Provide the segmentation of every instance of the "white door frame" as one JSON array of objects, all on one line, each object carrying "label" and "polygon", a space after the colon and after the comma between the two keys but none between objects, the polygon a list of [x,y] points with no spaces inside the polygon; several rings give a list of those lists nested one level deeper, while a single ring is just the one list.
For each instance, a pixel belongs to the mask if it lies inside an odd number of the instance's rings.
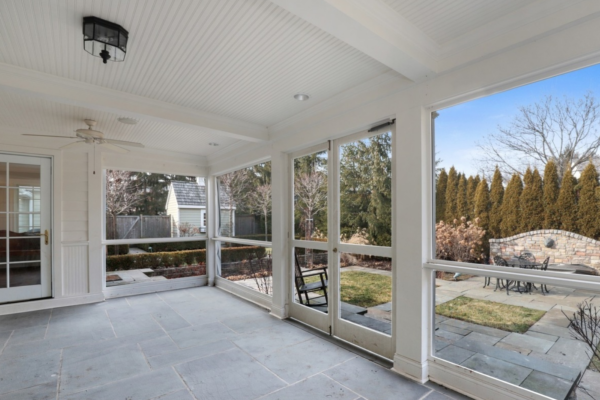
[{"label": "white door frame", "polygon": [[[395,349],[395,340],[396,332],[392,328],[392,336],[362,326],[341,318],[340,301],[340,266],[340,252],[387,257],[392,259],[392,269],[394,273],[396,263],[393,257],[393,247],[348,244],[340,242],[340,209],[339,205],[340,195],[340,146],[352,142],[388,132],[392,132],[392,149],[395,138],[395,124],[386,129],[382,129],[376,132],[363,131],[291,154],[289,161],[291,168],[291,190],[293,194],[294,159],[318,152],[328,150],[327,168],[328,176],[328,204],[327,208],[328,216],[328,242],[321,242],[301,240],[295,240],[293,234],[290,240],[290,264],[293,268],[295,264],[294,251],[296,247],[328,251],[328,292],[329,296],[328,314],[300,304],[296,302],[295,290],[290,290],[290,317],[297,319],[329,334],[392,360]],[[294,227],[293,196],[290,220],[291,226]],[[395,297],[394,280],[392,278],[392,296]],[[392,200],[392,219],[391,223],[393,226],[394,208]],[[394,169],[394,157],[392,157],[392,172]],[[392,178],[392,196],[394,192],[394,184]],[[292,271],[291,278],[295,276]],[[292,283],[291,287],[296,288]],[[394,232],[392,228],[392,238]]]},{"label": "white door frame", "polygon": [[[0,154],[0,162],[36,165],[40,165],[40,233],[48,231],[49,237],[47,245],[44,236],[39,236],[40,245],[41,281],[40,285],[23,286],[11,288],[0,289],[0,304],[5,303],[52,297],[52,252],[53,234],[52,225],[53,197],[51,172],[52,164],[51,158],[46,157],[6,154]],[[10,270],[10,261],[8,264]],[[8,200],[8,192],[6,195]]]}]

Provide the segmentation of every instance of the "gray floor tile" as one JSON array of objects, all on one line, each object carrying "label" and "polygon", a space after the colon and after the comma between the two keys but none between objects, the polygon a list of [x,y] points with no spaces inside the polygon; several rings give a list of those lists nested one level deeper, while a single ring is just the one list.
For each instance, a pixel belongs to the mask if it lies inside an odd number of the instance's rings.
[{"label": "gray floor tile", "polygon": [[114,318],[111,317],[111,321],[115,332],[118,337],[133,335],[141,335],[147,332],[154,331],[161,328],[151,314],[143,314],[139,315],[133,314],[134,315]]},{"label": "gray floor tile", "polygon": [[474,352],[458,347],[450,345],[440,351],[436,352],[435,356],[456,364],[460,364],[462,363],[475,354]]},{"label": "gray floor tile", "polygon": [[234,340],[235,344],[242,349],[255,357],[259,357],[267,353],[272,352],[286,346],[293,345],[308,340],[313,339],[315,336],[303,330],[286,323],[279,323],[273,326],[248,334],[241,335],[239,339]]},{"label": "gray floor tile", "polygon": [[170,309],[169,311],[163,312],[156,312],[152,313],[155,320],[167,331],[172,331],[192,326],[187,321],[177,314],[174,310]]},{"label": "gray floor tile", "polygon": [[423,400],[452,400],[452,398],[445,395],[439,392],[433,391],[427,395]]},{"label": "gray floor tile", "polygon": [[533,370],[478,353],[462,364],[465,367],[476,371],[519,386]]},{"label": "gray floor tile", "polygon": [[533,371],[521,385],[523,387],[538,393],[540,393],[552,398],[559,399],[565,399],[569,393],[574,383],[558,378],[558,377],[542,373],[543,372]]},{"label": "gray floor tile", "polygon": [[187,389],[183,390],[182,390],[151,399],[154,400],[197,400],[190,393]]},{"label": "gray floor tile", "polygon": [[57,382],[53,381],[48,383],[12,392],[4,395],[0,395],[0,400],[55,400],[57,393]]},{"label": "gray floor tile", "polygon": [[256,314],[252,315],[221,320],[221,322],[236,332],[241,333],[248,333],[267,328],[282,323],[279,319],[270,315],[266,311],[261,314]]},{"label": "gray floor tile", "polygon": [[0,369],[1,373],[0,386],[0,394],[47,383],[57,383],[60,363],[61,350],[54,350],[22,357],[5,357],[5,354],[0,360]]},{"label": "gray floor tile", "polygon": [[140,343],[140,346],[146,357],[152,357],[160,355],[165,353],[169,353],[174,352],[180,350],[178,346],[173,342],[171,338],[165,335],[161,337]]},{"label": "gray floor tile", "polygon": [[[0,351],[2,350],[9,340],[10,336],[11,336],[13,331],[3,331],[5,332],[0,332]],[[25,328],[23,329],[27,329],[29,328]]]},{"label": "gray floor tile", "polygon": [[449,389],[434,382],[430,381],[429,381],[424,384],[424,385],[436,391],[445,395],[449,398],[451,399],[462,400],[470,400],[471,398],[467,396],[461,394]]},{"label": "gray floor tile", "polygon": [[240,336],[226,326],[218,322],[205,324],[182,329],[170,332],[169,334],[175,343],[182,349],[212,342],[223,339],[234,339]]},{"label": "gray floor tile", "polygon": [[51,310],[42,310],[38,311],[14,314],[0,316],[0,332],[12,331],[16,329],[25,328],[47,324],[50,318]]},{"label": "gray floor tile", "polygon": [[357,394],[339,384],[333,380],[321,374],[319,374],[295,384],[284,388],[266,396],[261,398],[261,400],[327,400],[331,399],[350,400],[356,399]]},{"label": "gray floor tile", "polygon": [[256,359],[288,383],[294,383],[355,357],[355,355],[335,345],[317,338],[312,339],[292,346],[284,347],[278,350],[261,355]]},{"label": "gray floor tile", "polygon": [[80,391],[89,388],[110,383],[118,379],[125,379],[146,372],[151,371],[143,354],[136,344],[131,344],[125,346],[117,347],[112,349],[108,348],[104,352],[91,355],[83,359],[76,357],[73,359],[67,356],[63,357],[63,361],[61,377],[61,394],[68,394]]},{"label": "gray floor tile", "polygon": [[536,337],[532,336],[515,333],[511,333],[500,341],[505,343],[522,348],[542,353],[546,353],[555,343],[554,341],[550,341]]},{"label": "gray floor tile", "polygon": [[408,400],[416,400],[421,398],[431,390],[426,387],[401,376],[389,370],[361,358],[356,358],[323,372],[325,374],[341,384],[368,399],[398,399],[399,393],[402,393],[402,398]]},{"label": "gray floor tile", "polygon": [[185,386],[175,371],[171,369],[165,369],[151,372],[110,383],[65,396],[61,396],[61,400],[103,400],[126,399],[151,399],[159,397],[163,400],[165,395],[178,392],[185,388]]},{"label": "gray floor tile", "polygon": [[463,337],[469,340],[473,340],[476,341],[490,345],[493,345],[499,341],[500,341],[500,338],[477,332],[473,332]]},{"label": "gray floor tile", "polygon": [[453,342],[461,339],[465,336],[459,334],[442,329],[439,329],[435,331],[435,336],[437,336],[445,339],[448,341]]},{"label": "gray floor tile", "polygon": [[97,341],[69,347],[63,350],[63,357],[71,362],[88,358],[98,353],[103,353],[109,350],[113,350],[120,347],[139,343],[142,345],[149,341],[159,338],[167,337],[166,333],[162,330],[155,330],[157,331],[147,332],[141,336],[135,335],[101,341]]},{"label": "gray floor tile", "polygon": [[234,344],[228,340],[219,340],[219,341],[207,343],[194,347],[190,347],[174,352],[172,352],[149,358],[148,361],[153,369],[161,368],[166,366],[170,366],[179,364],[211,355],[235,348]]},{"label": "gray floor tile", "polygon": [[[279,379],[249,356],[236,348],[222,353],[179,365],[175,367],[197,399],[210,400],[244,400],[257,398],[285,386],[284,382]],[[223,382],[223,385],[216,385],[215,382]]]},{"label": "gray floor tile", "polygon": [[[19,344],[32,341],[43,340],[48,326],[42,325],[38,326],[18,329],[14,331],[10,338],[9,343],[11,345]],[[2,347],[3,343],[2,339],[3,333],[0,334],[0,350]]]}]

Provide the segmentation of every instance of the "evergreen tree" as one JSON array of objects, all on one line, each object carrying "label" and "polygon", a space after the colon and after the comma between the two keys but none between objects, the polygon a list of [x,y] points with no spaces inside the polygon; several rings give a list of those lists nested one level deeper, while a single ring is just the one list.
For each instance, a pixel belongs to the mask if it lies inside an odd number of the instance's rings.
[{"label": "evergreen tree", "polygon": [[489,229],[489,223],[490,201],[490,197],[489,188],[486,180],[484,177],[479,183],[476,190],[475,203],[474,215],[475,219],[479,219],[478,225],[487,232]]},{"label": "evergreen tree", "polygon": [[557,202],[557,206],[561,224],[560,229],[571,232],[577,232],[577,218],[578,214],[577,209],[577,205],[575,191],[575,186],[576,182],[573,176],[570,167],[564,173],[561,185]]},{"label": "evergreen tree", "polygon": [[543,179],[543,194],[544,216],[544,220],[543,229],[560,229],[560,216],[557,205],[557,202],[559,194],[559,181],[557,167],[554,161],[549,161],[545,167]]},{"label": "evergreen tree", "polygon": [[537,168],[532,172],[528,167],[526,175],[527,179],[521,198],[521,231],[525,232],[542,229],[544,222],[543,191],[543,186],[542,179]]},{"label": "evergreen tree", "polygon": [[453,165],[449,170],[448,177],[447,186],[445,198],[445,216],[444,221],[451,224],[453,220],[457,218],[457,203],[458,179],[458,175]]},{"label": "evergreen tree", "polygon": [[489,227],[489,238],[501,238],[502,236],[501,230],[502,214],[502,207],[504,195],[504,188],[502,174],[497,166],[493,176],[490,192],[490,197],[491,207]]},{"label": "evergreen tree", "polygon": [[457,192],[457,210],[458,218],[464,217],[468,219],[472,216],[472,211],[470,212],[468,204],[467,191],[467,184],[468,186],[467,179],[463,173],[460,177]]},{"label": "evergreen tree", "polygon": [[597,238],[599,233],[599,217],[600,211],[596,194],[598,189],[598,174],[594,165],[590,162],[586,167],[581,175],[578,211],[578,221],[579,233],[590,238]]},{"label": "evergreen tree", "polygon": [[475,204],[475,199],[477,186],[480,181],[479,174],[475,177],[469,176],[467,183],[467,199],[469,212],[469,216],[471,219],[474,214]]},{"label": "evergreen tree", "polygon": [[507,185],[503,200],[502,211],[503,216],[501,224],[501,232],[503,237],[507,237],[519,233],[521,224],[520,222],[521,216],[520,203],[520,199],[523,188],[522,180],[519,175],[515,173]]},{"label": "evergreen tree", "polygon": [[437,223],[445,219],[445,200],[447,185],[448,175],[443,167],[439,172],[436,184],[436,207],[435,211],[436,219],[436,223]]}]

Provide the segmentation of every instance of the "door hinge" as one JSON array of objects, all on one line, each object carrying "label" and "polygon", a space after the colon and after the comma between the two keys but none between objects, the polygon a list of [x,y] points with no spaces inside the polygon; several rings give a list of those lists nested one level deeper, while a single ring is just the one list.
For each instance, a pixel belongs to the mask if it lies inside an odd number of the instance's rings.
[{"label": "door hinge", "polygon": [[332,327],[330,324],[329,329],[329,334],[331,337],[332,333]]}]

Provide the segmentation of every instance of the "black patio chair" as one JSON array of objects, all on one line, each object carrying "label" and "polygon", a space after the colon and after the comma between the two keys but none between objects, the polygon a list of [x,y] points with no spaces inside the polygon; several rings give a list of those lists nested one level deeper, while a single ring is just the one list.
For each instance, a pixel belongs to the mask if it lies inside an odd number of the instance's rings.
[{"label": "black patio chair", "polygon": [[[508,266],[507,262],[501,257],[497,255],[493,257],[493,259],[494,265],[501,266]],[[501,279],[496,278],[496,286],[494,290],[495,291],[500,288],[500,289],[504,289],[505,285],[504,281]],[[485,277],[484,286],[484,288],[491,285],[491,277]]]},{"label": "black patio chair", "polygon": [[[301,268],[297,252],[295,250],[295,283],[296,289],[300,303],[310,307],[323,306],[327,306],[328,302],[328,293],[327,295],[328,282],[327,267],[322,267],[305,270]],[[319,280],[309,283],[304,282],[306,277],[318,276]],[[319,292],[320,290],[323,294],[322,295],[309,297],[309,293]],[[318,299],[324,299],[324,301],[315,301]]]},{"label": "black patio chair", "polygon": [[[547,257],[542,263],[542,264],[540,268],[541,271],[547,271],[548,266],[549,262],[549,257]],[[540,288],[542,292],[542,294],[549,293],[546,284],[540,284]]]}]

